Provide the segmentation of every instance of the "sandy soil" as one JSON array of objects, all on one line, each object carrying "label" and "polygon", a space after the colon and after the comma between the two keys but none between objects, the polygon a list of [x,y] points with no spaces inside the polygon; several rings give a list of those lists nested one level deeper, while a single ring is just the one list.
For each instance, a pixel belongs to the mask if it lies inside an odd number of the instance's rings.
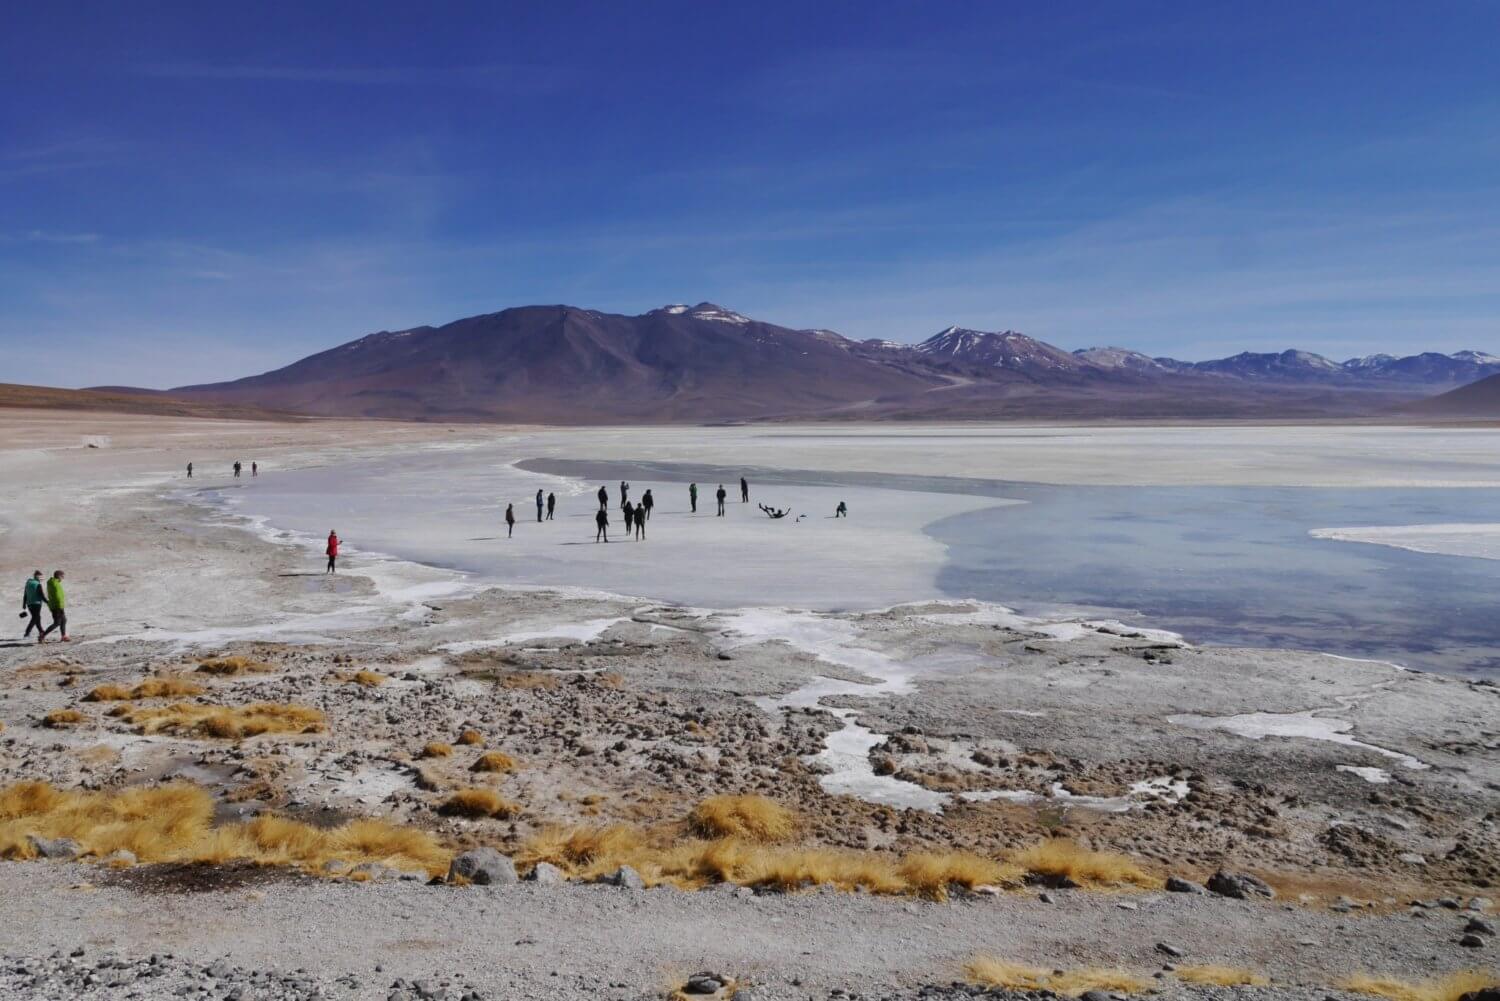
[{"label": "sandy soil", "polygon": [[[760,791],[797,808],[805,844],[887,852],[956,847],[997,854],[1058,834],[1135,856],[1155,873],[1201,880],[1219,868],[1258,873],[1280,891],[1277,902],[1068,890],[1041,904],[1034,889],[942,905],[824,893],[755,896],[586,886],[470,888],[318,881],[195,894],[57,863],[0,863],[0,953],[41,954],[82,944],[359,972],[362,996],[386,996],[380,976],[429,977],[463,967],[491,997],[659,996],[669,972],[711,967],[758,982],[765,997],[898,993],[953,980],[974,952],[1048,965],[1107,964],[1150,973],[1162,964],[1156,942],[1177,943],[1196,961],[1250,964],[1291,992],[1323,989],[1350,972],[1441,974],[1488,958],[1459,943],[1464,920],[1432,902],[1492,897],[1500,877],[1500,688],[1317,654],[1187,647],[1170,637],[1094,621],[1035,622],[977,603],[918,604],[851,614],[687,608],[602,593],[479,586],[447,571],[358,556],[334,579],[303,548],[252,533],[165,493],[191,458],[205,482],[221,482],[235,457],[275,469],[513,437],[526,455],[715,463],[728,451],[758,465],[943,476],[918,430],[775,429],[544,432],[364,423],[259,424],[0,412],[0,553],[17,586],[31,569],[69,568],[73,644],[0,644],[0,783],[25,778],[102,788],[182,777],[214,789],[227,817],[274,811],[324,822],[371,813],[433,829],[457,847],[485,844],[510,852],[546,826],[570,823],[675,824],[705,794]],[[1088,429],[957,429],[975,443],[971,475],[1084,482],[1500,482],[1492,432],[1343,429]],[[270,673],[207,681],[213,702],[297,701],[325,711],[327,732],[232,742],[146,736],[82,697],[91,687],[190,669],[206,654],[243,653],[271,664]],[[470,782],[471,747],[436,762],[417,757],[425,741],[451,741],[466,727],[522,762],[494,784],[524,809],[509,820],[458,820],[437,813],[446,793]],[[55,708],[80,708],[83,724],[52,730],[40,719]],[[362,668],[391,679],[370,689],[347,679]]]}]

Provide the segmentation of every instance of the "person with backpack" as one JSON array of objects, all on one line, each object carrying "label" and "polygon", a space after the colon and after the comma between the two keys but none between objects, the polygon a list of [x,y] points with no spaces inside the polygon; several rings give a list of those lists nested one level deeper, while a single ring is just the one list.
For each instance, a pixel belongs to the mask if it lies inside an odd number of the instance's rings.
[{"label": "person with backpack", "polygon": [[38,643],[44,634],[44,630],[41,619],[41,610],[45,600],[45,593],[42,570],[36,570],[31,578],[27,579],[23,591],[22,618],[29,616],[30,620],[23,634],[23,639],[29,637],[34,629],[38,633]]}]

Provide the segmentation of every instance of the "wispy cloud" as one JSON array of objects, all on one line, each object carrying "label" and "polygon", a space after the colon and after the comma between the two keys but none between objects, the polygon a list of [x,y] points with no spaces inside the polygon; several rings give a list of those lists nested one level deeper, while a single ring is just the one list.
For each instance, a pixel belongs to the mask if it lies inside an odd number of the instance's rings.
[{"label": "wispy cloud", "polygon": [[90,232],[79,232],[75,233],[35,230],[11,233],[0,232],[0,242],[9,243],[55,244],[62,245],[94,244],[99,242],[102,238],[99,234]]}]

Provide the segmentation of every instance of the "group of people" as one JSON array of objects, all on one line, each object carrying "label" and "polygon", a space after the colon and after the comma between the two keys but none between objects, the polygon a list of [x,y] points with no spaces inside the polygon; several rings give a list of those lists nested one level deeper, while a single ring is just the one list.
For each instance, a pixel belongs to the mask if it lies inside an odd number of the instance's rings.
[{"label": "group of people", "polygon": [[[57,631],[62,641],[70,641],[67,631],[66,606],[64,582],[65,572],[59,569],[44,581],[42,570],[37,570],[24,584],[21,618],[30,618],[22,638],[29,638],[34,629],[37,634],[37,642],[41,644],[50,633]],[[51,620],[50,626],[42,627],[41,612],[44,605],[49,609]]]},{"label": "group of people", "polygon": [[[243,465],[241,461],[237,460],[232,464],[233,477],[238,478],[242,477]],[[186,478],[193,478],[194,472],[194,463],[190,461],[186,465]],[[250,465],[252,478],[258,476],[258,461],[252,461]]]}]

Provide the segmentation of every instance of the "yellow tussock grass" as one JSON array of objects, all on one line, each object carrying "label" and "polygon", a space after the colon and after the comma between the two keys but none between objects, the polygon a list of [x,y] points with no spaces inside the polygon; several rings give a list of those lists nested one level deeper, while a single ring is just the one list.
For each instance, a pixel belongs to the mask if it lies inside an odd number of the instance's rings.
[{"label": "yellow tussock grass", "polygon": [[443,758],[450,757],[453,752],[452,746],[446,743],[440,742],[430,742],[424,745],[420,753],[422,758]]},{"label": "yellow tussock grass", "polygon": [[209,659],[201,662],[197,668],[197,672],[219,676],[233,676],[256,673],[270,673],[276,670],[275,666],[265,662],[242,656],[235,655]]},{"label": "yellow tussock grass", "polygon": [[600,686],[605,688],[618,690],[623,688],[625,684],[625,679],[623,675],[617,672],[603,672],[595,677],[596,683]]},{"label": "yellow tussock grass", "polygon": [[1394,978],[1360,974],[1347,978],[1336,985],[1344,990],[1388,999],[1392,1001],[1454,1001],[1466,994],[1488,988],[1500,986],[1500,975],[1493,971],[1469,969],[1422,981],[1406,981]]},{"label": "yellow tussock grass", "polygon": [[1055,879],[1066,877],[1083,886],[1117,885],[1128,884],[1144,887],[1157,886],[1161,881],[1149,875],[1127,856],[1118,853],[1093,851],[1066,839],[1049,839],[1025,849],[1013,856],[1012,861],[1030,874]]},{"label": "yellow tussock grass", "polygon": [[355,819],[330,830],[272,815],[220,827],[213,826],[214,800],[204,789],[184,782],[103,792],[60,790],[44,783],[26,782],[0,789],[0,857],[23,859],[34,855],[26,836],[69,837],[79,842],[85,853],[100,858],[122,849],[132,852],[141,863],[166,862],[219,863],[245,859],[259,864],[297,866],[316,872],[328,861],[337,860],[353,865],[372,861],[403,870],[422,870],[433,876],[446,870],[451,855],[431,833],[370,818]]},{"label": "yellow tussock grass", "polygon": [[201,695],[205,690],[200,684],[187,679],[176,677],[147,678],[132,688],[111,684],[101,685],[92,690],[84,697],[84,701],[100,702],[107,701],[124,701],[168,697],[187,697]]},{"label": "yellow tussock grass", "polygon": [[707,838],[736,837],[755,842],[767,843],[785,840],[796,831],[797,821],[795,814],[786,807],[767,797],[759,795],[720,795],[703,799],[692,811],[689,817],[689,826],[698,834]]},{"label": "yellow tussock grass", "polygon": [[78,724],[86,721],[86,716],[81,712],[75,709],[59,709],[48,713],[43,718],[42,722],[44,726],[51,728],[59,728]]},{"label": "yellow tussock grass", "polygon": [[554,689],[559,685],[556,676],[542,672],[517,672],[504,675],[499,680],[502,687],[510,689],[538,689],[547,690]]},{"label": "yellow tussock grass", "polygon": [[446,815],[474,818],[508,818],[520,813],[520,807],[492,790],[480,788],[467,788],[453,793],[440,808],[440,812]]},{"label": "yellow tussock grass", "polygon": [[385,675],[375,672],[366,670],[362,670],[357,672],[348,679],[354,683],[364,687],[377,687],[383,684],[388,679]]},{"label": "yellow tussock grass", "polygon": [[1015,990],[1045,990],[1075,998],[1091,989],[1123,993],[1138,993],[1150,986],[1150,981],[1121,970],[1086,968],[1068,971],[1055,972],[1015,962],[987,957],[978,957],[965,965],[965,973],[970,982],[992,987],[1000,987]]},{"label": "yellow tussock grass", "polygon": [[898,872],[910,891],[933,900],[943,900],[947,898],[950,888],[956,885],[971,890],[981,886],[1001,886],[1018,884],[1023,874],[1019,867],[967,852],[917,852],[904,857],[898,867]]},{"label": "yellow tussock grass", "polygon": [[1178,967],[1173,973],[1178,979],[1190,983],[1230,987],[1235,986],[1267,986],[1270,980],[1265,976],[1244,968],[1208,964]]},{"label": "yellow tussock grass", "polygon": [[467,746],[478,746],[484,744],[484,738],[477,730],[471,729],[466,729],[459,734],[455,741],[456,744]]},{"label": "yellow tussock grass", "polygon": [[270,733],[314,733],[326,729],[323,713],[315,708],[296,704],[258,703],[240,707],[176,703],[161,708],[134,708],[121,717],[144,734],[168,733],[191,737],[237,740]]},{"label": "yellow tussock grass", "polygon": [[502,751],[489,751],[480,755],[471,768],[475,772],[500,773],[507,773],[515,770],[517,766],[516,760],[508,754]]}]

